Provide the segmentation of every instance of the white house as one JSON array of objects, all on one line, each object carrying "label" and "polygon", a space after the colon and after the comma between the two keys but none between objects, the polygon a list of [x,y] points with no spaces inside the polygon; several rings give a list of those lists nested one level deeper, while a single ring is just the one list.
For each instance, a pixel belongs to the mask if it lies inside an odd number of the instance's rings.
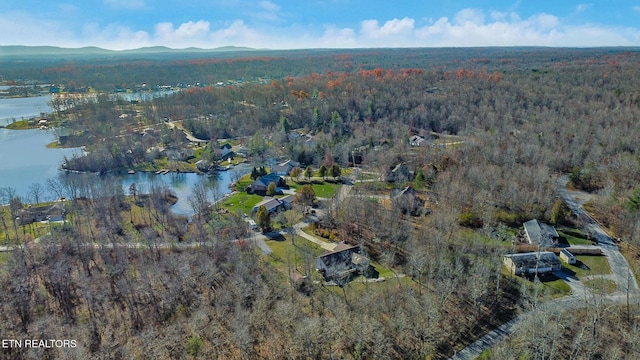
[{"label": "white house", "polygon": [[562,249],[559,256],[562,260],[571,265],[576,264],[577,260],[575,256],[568,250],[566,249]]}]

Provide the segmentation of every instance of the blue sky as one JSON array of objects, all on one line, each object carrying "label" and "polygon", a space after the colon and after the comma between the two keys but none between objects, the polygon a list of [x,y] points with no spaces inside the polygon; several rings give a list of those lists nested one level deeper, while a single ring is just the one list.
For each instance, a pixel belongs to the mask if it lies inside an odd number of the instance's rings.
[{"label": "blue sky", "polygon": [[640,1],[596,1],[586,2],[563,0],[440,0],[306,0],[85,0],[81,1],[21,0],[1,0],[0,5],[0,45],[48,45],[68,47],[95,46],[117,50],[159,45],[175,48],[195,47],[212,48],[231,45],[273,49],[320,48],[510,46],[640,46]]}]

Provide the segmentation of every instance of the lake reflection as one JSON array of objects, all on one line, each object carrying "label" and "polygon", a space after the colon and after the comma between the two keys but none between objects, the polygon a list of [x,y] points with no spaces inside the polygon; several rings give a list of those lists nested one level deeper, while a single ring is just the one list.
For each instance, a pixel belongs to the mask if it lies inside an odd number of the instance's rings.
[{"label": "lake reflection", "polygon": [[[22,197],[27,203],[32,201],[30,187],[36,183],[40,185],[42,192],[39,200],[53,200],[55,196],[47,185],[47,180],[51,178],[59,179],[63,182],[84,177],[90,181],[99,181],[103,178],[95,174],[82,174],[66,173],[59,170],[65,156],[69,157],[80,153],[80,149],[56,149],[46,148],[46,145],[56,139],[50,131],[36,130],[10,130],[0,128],[0,188],[7,187],[15,188],[17,195]],[[211,176],[192,173],[171,173],[163,175],[157,175],[152,172],[140,172],[133,174],[116,175],[121,184],[125,194],[129,195],[129,188],[132,183],[136,183],[137,190],[142,193],[148,192],[153,184],[164,185],[173,190],[178,197],[178,202],[171,208],[175,214],[191,215],[193,211],[188,200],[192,194],[194,185],[203,180],[209,189],[209,201],[213,200],[215,191],[220,196],[230,192],[229,186],[233,181],[234,176],[245,175],[249,171],[247,166],[241,164],[237,169],[218,173]]]},{"label": "lake reflection", "polygon": [[[121,175],[121,180],[123,189],[128,196],[129,192],[129,187],[134,182],[139,192],[145,193],[149,191],[154,183],[157,185],[165,185],[174,191],[178,197],[178,201],[172,208],[173,213],[191,216],[193,214],[193,210],[189,202],[189,198],[193,193],[193,188],[198,182],[203,181],[209,190],[208,195],[209,201],[212,202],[215,198],[231,192],[229,187],[233,180],[234,170],[216,173],[209,175],[205,175],[193,173],[171,173],[163,175],[158,175],[149,172]],[[243,166],[235,172],[236,176],[248,174],[248,169]]]}]

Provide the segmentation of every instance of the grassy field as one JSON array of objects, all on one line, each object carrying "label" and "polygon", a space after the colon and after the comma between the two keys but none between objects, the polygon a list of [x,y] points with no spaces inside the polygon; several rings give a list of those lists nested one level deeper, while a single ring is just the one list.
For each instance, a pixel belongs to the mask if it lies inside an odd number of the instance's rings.
[{"label": "grassy field", "polygon": [[604,256],[579,255],[576,257],[578,261],[576,265],[563,264],[566,268],[574,272],[575,272],[575,276],[579,278],[583,276],[606,274],[610,274],[611,270],[607,258]]},{"label": "grassy field", "polygon": [[552,297],[553,298],[565,296],[570,294],[571,290],[570,286],[564,281],[560,279],[552,279],[548,281],[544,281],[538,286],[541,286],[544,294]]},{"label": "grassy field", "polygon": [[587,239],[587,235],[581,230],[566,228],[558,228],[557,230],[561,240],[564,238],[569,245],[592,245],[592,241]]},{"label": "grassy field", "polygon": [[291,269],[303,273],[303,270],[305,261],[310,262],[312,270],[314,268],[313,263],[316,257],[323,253],[324,249],[312,243],[299,238],[295,245],[293,245],[288,235],[281,240],[267,240],[266,243],[272,249],[273,253],[265,256],[266,261],[272,266],[285,274]]},{"label": "grassy field", "polygon": [[501,248],[509,249],[513,247],[513,243],[512,241],[515,234],[505,230],[504,234],[493,236],[485,236],[474,230],[466,228],[461,228],[459,232],[459,238],[466,242],[477,243],[481,243],[486,245],[497,246]]},{"label": "grassy field", "polygon": [[342,185],[338,183],[332,183],[324,181],[320,178],[311,178],[311,182],[307,182],[305,178],[300,178],[299,183],[293,180],[289,182],[290,187],[296,190],[306,184],[310,183],[315,193],[316,197],[323,198],[330,198],[334,196],[339,190]]},{"label": "grassy field", "polygon": [[6,127],[7,129],[16,130],[20,130],[29,129],[31,128],[28,123],[28,120],[18,120],[7,125]]},{"label": "grassy field", "polygon": [[250,174],[246,174],[246,175],[240,178],[236,183],[236,190],[239,191],[244,191],[244,189],[251,184],[253,180],[251,179]]},{"label": "grassy field", "polygon": [[258,203],[263,200],[263,197],[255,194],[250,194],[243,192],[238,191],[225,199],[222,203],[222,206],[230,212],[235,212],[240,211],[245,214],[250,215],[254,206]]}]

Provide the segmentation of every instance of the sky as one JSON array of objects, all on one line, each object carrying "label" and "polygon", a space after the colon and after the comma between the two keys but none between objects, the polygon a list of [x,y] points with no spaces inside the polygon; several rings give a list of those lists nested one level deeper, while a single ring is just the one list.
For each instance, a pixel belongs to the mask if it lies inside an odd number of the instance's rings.
[{"label": "sky", "polygon": [[238,46],[275,49],[323,48],[428,47],[512,46],[588,47],[597,46],[640,46],[640,1],[616,0],[583,2],[566,0],[305,0],[60,0],[0,0],[0,45],[45,45],[67,47],[97,46],[108,49],[119,50],[161,45],[173,48]]}]

